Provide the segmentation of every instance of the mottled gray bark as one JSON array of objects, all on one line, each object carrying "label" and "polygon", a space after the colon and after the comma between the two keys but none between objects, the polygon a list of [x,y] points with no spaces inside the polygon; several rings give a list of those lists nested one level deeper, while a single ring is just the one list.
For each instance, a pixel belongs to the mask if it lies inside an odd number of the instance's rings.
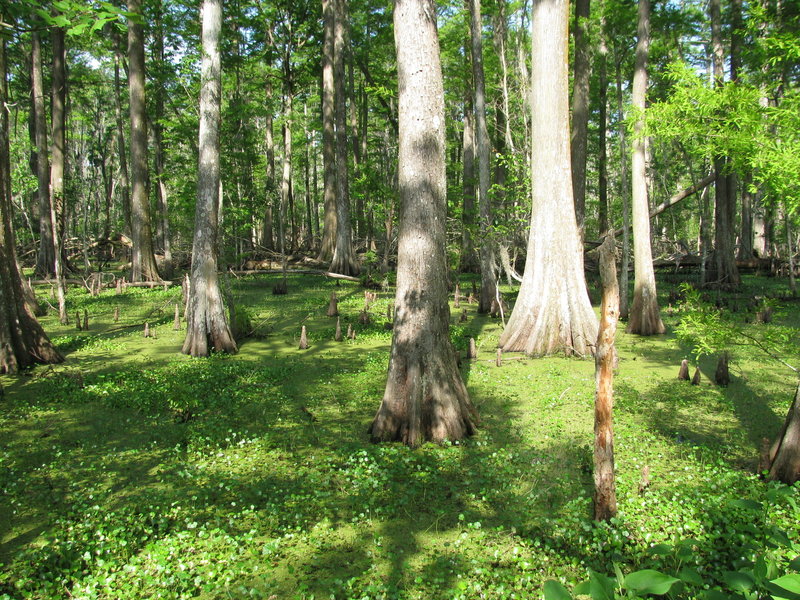
[{"label": "mottled gray bark", "polygon": [[334,88],[336,168],[336,231],[334,252],[329,269],[332,272],[353,276],[358,275],[359,269],[353,248],[350,215],[350,202],[348,172],[347,120],[345,82],[345,29],[347,0],[334,0],[335,15],[334,34]]},{"label": "mottled gray bark", "polygon": [[494,268],[491,210],[489,194],[490,180],[490,143],[486,119],[485,80],[483,64],[481,7],[480,0],[468,0],[470,14],[471,48],[474,100],[476,162],[478,170],[479,242],[479,251],[481,283],[478,312],[485,313],[489,312],[496,297],[496,286]]},{"label": "mottled gray bark", "polygon": [[664,327],[659,310],[652,256],[646,168],[646,140],[643,134],[646,92],[648,83],[647,64],[650,41],[650,7],[649,0],[639,0],[638,39],[636,47],[634,76],[632,94],[632,106],[637,115],[637,119],[634,125],[634,135],[631,163],[633,229],[634,241],[634,273],[635,277],[633,301],[630,310],[627,332],[643,335],[659,334],[664,332]]},{"label": "mottled gray bark", "polygon": [[383,400],[370,429],[374,441],[397,440],[414,447],[425,441],[458,440],[473,433],[476,414],[456,364],[456,354],[449,337],[449,310],[446,277],[447,270],[445,245],[446,193],[444,101],[434,3],[430,0],[396,0],[394,14],[394,31],[397,56],[399,95],[399,183],[402,206],[400,228],[394,326],[387,382]]},{"label": "mottled gray bark", "polygon": [[40,240],[36,265],[36,275],[46,277],[54,273],[54,249],[53,234],[50,210],[50,195],[49,191],[50,179],[48,155],[46,118],[43,86],[41,44],[40,37],[38,31],[33,31],[31,37],[31,75],[32,111],[31,118],[34,144],[36,148],[34,170],[38,184],[36,195],[39,207],[39,226]]},{"label": "mottled gray bark", "polygon": [[[27,305],[15,254],[15,243],[11,223],[12,213],[10,178],[9,124],[7,111],[1,110],[0,115],[0,373],[15,373],[35,363],[59,363],[64,359],[54,347]],[[0,37],[0,107],[7,106],[5,37]]]},{"label": "mottled gray bark", "polygon": [[591,64],[591,55],[589,45],[589,24],[590,0],[575,0],[575,20],[573,30],[574,45],[575,49],[573,82],[571,148],[572,179],[576,218],[581,239],[584,235],[586,188],[586,171],[589,113]]},{"label": "mottled gray bark", "polygon": [[568,38],[569,7],[567,0],[535,0],[533,4],[532,29],[532,212],[526,264],[517,302],[499,342],[504,351],[522,351],[530,355],[545,355],[560,351],[569,354],[586,355],[592,353],[597,336],[598,322],[589,300],[585,282],[579,236],[575,216],[572,188],[569,139]]},{"label": "mottled gray bark", "polygon": [[217,270],[217,243],[220,171],[219,140],[221,89],[221,66],[219,40],[222,21],[221,0],[204,0],[202,8],[202,46],[198,177],[190,291],[187,321],[187,334],[181,352],[195,356],[208,356],[212,351],[237,352],[237,346],[230,329],[219,284]]},{"label": "mottled gray bark", "polygon": [[336,156],[334,82],[335,16],[335,0],[322,0],[323,22],[322,75],[322,148],[323,164],[323,232],[318,260],[328,262],[333,256],[335,242],[337,218],[336,211]]},{"label": "mottled gray bark", "polygon": [[[130,117],[131,134],[130,138],[131,152],[131,222],[132,264],[131,281],[155,281],[160,280],[153,249],[152,233],[149,200],[148,147],[147,120],[145,98],[144,27],[135,19],[130,19],[128,25],[128,42]],[[142,15],[142,0],[128,0],[128,10],[135,15]]]}]

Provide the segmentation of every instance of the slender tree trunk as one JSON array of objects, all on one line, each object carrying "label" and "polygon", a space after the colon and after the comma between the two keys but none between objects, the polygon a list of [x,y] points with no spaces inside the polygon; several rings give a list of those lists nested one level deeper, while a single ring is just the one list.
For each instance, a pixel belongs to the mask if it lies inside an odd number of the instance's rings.
[{"label": "slender tree trunk", "polygon": [[635,274],[634,293],[628,324],[628,332],[643,335],[659,334],[664,332],[664,326],[660,316],[652,257],[646,169],[646,140],[643,135],[645,103],[647,84],[647,64],[650,40],[649,22],[650,18],[650,7],[649,0],[639,0],[639,18],[632,97],[633,108],[638,114],[634,128],[635,134],[633,144],[631,167],[634,244],[634,270]]},{"label": "slender tree trunk", "polygon": [[[740,279],[735,260],[733,225],[733,214],[735,210],[735,185],[726,171],[727,161],[725,157],[715,157],[714,164],[717,177],[715,188],[715,234],[714,238],[715,246],[713,269],[709,275],[709,280],[722,287],[735,287],[739,285]],[[712,52],[715,87],[724,86],[724,55],[722,39],[720,0],[709,0],[709,11],[711,23]]]},{"label": "slender tree trunk", "polygon": [[622,201],[623,225],[623,245],[620,274],[620,317],[627,320],[629,313],[629,302],[628,298],[629,278],[630,238],[630,213],[628,165],[628,160],[624,119],[621,65],[621,57],[615,52],[616,102],[617,104],[619,145],[620,155],[620,171],[621,177],[619,190]]},{"label": "slender tree trunk", "polygon": [[475,221],[475,149],[474,114],[472,94],[468,92],[465,99],[463,127],[463,148],[462,157],[463,173],[462,177],[463,197],[463,203],[462,222],[463,226],[462,249],[462,269],[471,271],[474,266],[474,247],[472,239],[472,232]]},{"label": "slender tree trunk", "polygon": [[474,93],[475,144],[478,173],[479,232],[480,240],[479,252],[481,279],[481,287],[478,312],[488,313],[497,294],[494,270],[494,261],[491,208],[489,194],[490,181],[489,158],[489,148],[490,144],[486,119],[485,82],[483,66],[481,0],[468,0],[471,19],[471,50]]},{"label": "slender tree trunk", "polygon": [[752,176],[749,174],[744,177],[743,185],[741,207],[741,226],[740,231],[739,258],[745,260],[753,257],[754,244],[753,241],[753,196],[750,190],[752,182]]},{"label": "slender tree trunk", "polygon": [[309,129],[308,105],[305,102],[303,106],[304,120],[304,133],[305,147],[304,151],[305,155],[304,166],[304,185],[306,212],[306,221],[305,244],[306,248],[311,251],[313,247],[312,203],[311,178],[311,135]]},{"label": "slender tree trunk", "polygon": [[55,272],[54,261],[53,225],[51,221],[50,206],[50,178],[48,158],[47,131],[43,86],[41,44],[40,37],[38,31],[33,31],[31,37],[32,124],[34,142],[36,150],[35,159],[35,174],[38,180],[37,195],[39,207],[39,224],[40,242],[37,256],[36,273],[43,278]]},{"label": "slender tree trunk", "polygon": [[444,100],[434,4],[431,0],[396,0],[394,14],[394,30],[397,55],[399,95],[399,179],[402,204],[394,324],[388,376],[383,400],[370,429],[374,441],[397,440],[414,447],[425,441],[458,440],[474,433],[476,415],[456,363],[456,353],[450,341],[445,239],[446,194]]},{"label": "slender tree trunk", "polygon": [[573,31],[575,49],[572,108],[571,157],[573,187],[576,217],[580,236],[584,238],[586,187],[586,172],[591,70],[591,55],[589,45],[588,23],[590,8],[590,0],[575,0],[575,19]]},{"label": "slender tree trunk", "polygon": [[[142,25],[133,17],[128,24],[129,85],[131,133],[131,176],[132,181],[131,212],[132,266],[131,281],[155,281],[160,280],[153,249],[149,203],[148,160],[148,141],[145,90],[144,34]],[[143,14],[141,0],[128,0],[128,10],[139,17]]]},{"label": "slender tree trunk", "polygon": [[567,0],[534,0],[531,26],[532,40],[532,91],[532,214],[525,269],[517,301],[498,345],[505,351],[522,351],[530,355],[543,355],[561,351],[570,354],[586,355],[592,353],[597,337],[598,323],[589,299],[584,276],[579,235],[575,217],[571,177],[569,135],[568,42],[569,5]]},{"label": "slender tree trunk", "polygon": [[608,86],[607,65],[608,53],[605,34],[605,22],[604,18],[601,22],[599,53],[598,59],[599,69],[599,97],[598,162],[598,237],[602,236],[611,226],[611,222],[609,218],[608,193],[608,176],[607,167],[608,163],[607,150],[607,135],[608,119],[607,115],[608,101]]},{"label": "slender tree trunk", "polygon": [[54,244],[54,268],[57,285],[57,293],[59,309],[59,319],[62,324],[67,323],[64,274],[64,266],[65,256],[63,244],[66,229],[65,224],[66,211],[64,189],[64,182],[66,147],[66,50],[64,42],[64,29],[53,27],[51,37],[53,56],[51,123],[52,129],[49,198],[50,219],[52,226],[51,236]]},{"label": "slender tree trunk", "polygon": [[154,38],[154,52],[159,72],[154,90],[155,98],[155,119],[153,125],[154,165],[155,175],[157,182],[157,200],[159,241],[164,254],[164,270],[166,278],[171,278],[173,269],[170,236],[168,194],[166,182],[164,149],[163,144],[163,126],[161,122],[164,114],[164,91],[162,85],[165,67],[164,44],[164,34],[162,20],[163,5],[159,1],[157,11]]},{"label": "slender tree trunk", "polygon": [[498,0],[497,6],[497,10],[494,21],[494,38],[496,51],[500,62],[501,72],[501,77],[502,109],[497,112],[503,115],[502,124],[502,132],[505,143],[505,147],[508,151],[515,152],[515,147],[511,129],[510,96],[508,79],[509,79],[507,55],[506,46],[507,48],[508,27],[506,11],[506,0]]},{"label": "slender tree trunk", "polygon": [[614,471],[613,426],[613,373],[616,353],[614,341],[619,313],[619,294],[616,270],[614,240],[613,235],[607,235],[605,241],[600,248],[600,275],[602,287],[601,317],[595,355],[596,373],[595,419],[594,428],[594,478],[595,486],[594,509],[594,519],[600,521],[607,520],[616,515],[617,507]]},{"label": "slender tree trunk", "polygon": [[237,346],[230,329],[218,280],[217,262],[218,209],[220,201],[220,158],[219,139],[221,92],[221,66],[219,40],[222,22],[222,11],[221,0],[204,0],[202,7],[202,47],[199,136],[198,193],[196,206],[187,333],[182,349],[183,353],[196,357],[209,355],[211,351],[237,352]]},{"label": "slender tree trunk", "polygon": [[336,173],[335,101],[334,78],[335,28],[336,21],[335,10],[336,0],[322,0],[323,18],[322,87],[322,115],[323,197],[324,207],[323,232],[318,260],[326,262],[332,259],[334,250],[337,230]]},{"label": "slender tree trunk", "polygon": [[117,134],[119,169],[119,187],[120,192],[125,233],[131,234],[131,216],[130,193],[127,159],[127,151],[124,132],[124,123],[121,96],[120,70],[122,59],[120,36],[116,28],[112,28],[115,46],[114,65],[114,75],[115,111]]},{"label": "slender tree trunk", "polygon": [[[18,271],[15,250],[15,242],[11,225],[12,217],[9,134],[8,112],[4,109],[0,113],[0,373],[14,373],[36,363],[57,363],[64,360],[50,341],[26,303],[22,280]],[[0,107],[8,106],[7,86],[6,45],[5,36],[0,36]],[[0,12],[0,22],[3,16]]]},{"label": "slender tree trunk", "polygon": [[[262,244],[267,250],[274,249],[273,216],[273,209],[275,202],[276,183],[275,182],[275,147],[273,131],[273,116],[270,107],[267,107],[265,121],[266,170],[266,203]],[[268,75],[266,79],[265,87],[267,102],[270,102],[273,94],[272,78]]]},{"label": "slender tree trunk", "polygon": [[334,58],[334,96],[336,136],[336,242],[330,268],[331,272],[354,276],[360,271],[353,252],[348,175],[348,151],[346,123],[347,119],[345,85],[345,26],[347,6],[347,0],[334,0],[335,15]]},{"label": "slender tree trunk", "polygon": [[287,224],[286,219],[287,208],[292,221],[290,228],[290,248],[294,247],[293,222],[293,208],[290,204],[292,200],[292,138],[291,134],[292,126],[292,106],[293,100],[291,82],[291,70],[289,64],[289,56],[284,56],[284,64],[283,119],[283,146],[281,192],[279,216],[279,247],[284,263],[286,259],[286,240],[285,229]]}]

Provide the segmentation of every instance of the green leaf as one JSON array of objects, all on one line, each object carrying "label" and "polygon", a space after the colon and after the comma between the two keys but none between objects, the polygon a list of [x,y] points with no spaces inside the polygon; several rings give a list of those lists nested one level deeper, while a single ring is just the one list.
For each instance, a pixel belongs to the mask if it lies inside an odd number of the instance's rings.
[{"label": "green leaf", "polygon": [[666,594],[675,582],[680,581],[675,578],[658,571],[646,569],[630,573],[625,579],[623,585],[624,588],[635,591],[640,594],[648,594],[661,595]]},{"label": "green leaf", "polygon": [[703,595],[704,600],[729,600],[734,596],[730,596],[718,590],[706,590]]},{"label": "green leaf", "polygon": [[672,554],[673,548],[670,544],[658,544],[649,548],[649,553],[661,556],[668,556]]},{"label": "green leaf", "polygon": [[85,30],[88,24],[87,22],[82,22],[68,29],[67,32],[68,35],[81,35]]},{"label": "green leaf", "polygon": [[746,499],[737,499],[731,500],[728,504],[732,507],[743,508],[741,509],[750,510],[760,511],[764,508],[761,503],[752,500]]},{"label": "green leaf", "polygon": [[727,571],[722,574],[722,579],[732,590],[740,592],[746,592],[753,588],[755,582],[753,577],[748,573],[740,571]]},{"label": "green leaf", "polygon": [[788,566],[792,569],[795,570],[800,570],[800,556],[798,556],[790,562]]},{"label": "green leaf", "polygon": [[702,577],[697,570],[691,567],[683,567],[678,574],[679,578],[686,583],[698,586],[703,586],[705,582]]},{"label": "green leaf", "polygon": [[551,579],[546,581],[544,584],[544,596],[545,600],[573,600],[569,592],[560,582]]},{"label": "green leaf", "polygon": [[573,588],[573,592],[576,596],[583,595],[590,595],[591,592],[590,587],[590,583],[588,580],[579,583]]},{"label": "green leaf", "polygon": [[615,580],[612,579],[602,574],[590,571],[589,588],[589,594],[593,600],[614,600],[614,596]]},{"label": "green leaf", "polygon": [[774,598],[782,600],[800,600],[800,574],[787,574],[782,577],[770,581],[766,586]]}]

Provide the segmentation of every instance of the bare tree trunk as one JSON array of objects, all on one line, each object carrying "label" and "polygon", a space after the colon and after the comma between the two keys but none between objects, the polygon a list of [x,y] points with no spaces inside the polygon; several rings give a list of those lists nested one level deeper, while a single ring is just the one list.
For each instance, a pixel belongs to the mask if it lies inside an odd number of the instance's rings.
[{"label": "bare tree trunk", "polygon": [[334,67],[335,39],[335,4],[337,0],[322,0],[324,31],[322,61],[322,119],[323,125],[322,136],[323,172],[323,201],[324,205],[323,232],[318,260],[328,262],[333,256],[337,228],[336,195],[336,163]]},{"label": "bare tree trunk", "polygon": [[780,432],[773,445],[770,452],[771,463],[769,473],[769,478],[791,485],[800,480],[800,385],[799,385]]},{"label": "bare tree trunk", "polygon": [[122,55],[120,45],[120,38],[117,29],[112,27],[115,45],[114,66],[114,81],[115,109],[118,149],[119,169],[119,184],[125,232],[130,234],[131,228],[131,216],[130,195],[127,158],[127,150],[125,141],[123,117],[121,98],[120,67],[122,60]]},{"label": "bare tree trunk", "polygon": [[474,247],[472,239],[472,230],[475,220],[475,149],[474,116],[472,94],[468,92],[465,99],[463,130],[463,157],[462,161],[463,169],[462,181],[463,193],[463,201],[462,222],[463,226],[462,247],[462,269],[472,269],[474,265]]},{"label": "bare tree trunk", "polygon": [[608,162],[607,151],[607,134],[608,120],[607,116],[608,100],[607,90],[608,86],[607,65],[608,53],[605,34],[605,20],[601,20],[599,55],[599,136],[598,144],[599,148],[598,161],[598,235],[599,238],[610,228],[611,224],[609,217],[608,194],[608,179],[607,166]]},{"label": "bare tree trunk", "polygon": [[[35,363],[58,363],[64,359],[54,347],[27,305],[15,253],[13,231],[11,225],[12,213],[10,174],[10,161],[8,113],[5,109],[0,112],[0,373],[15,373]],[[0,107],[7,107],[7,77],[5,37],[0,35]]]},{"label": "bare tree trunk", "polygon": [[[275,148],[273,132],[273,119],[271,110],[267,109],[265,119],[266,172],[266,202],[262,243],[264,247],[270,250],[274,248],[273,217],[273,209],[275,201],[275,193],[276,189],[275,176]],[[266,79],[265,87],[267,102],[271,100],[273,93],[272,78],[268,75]]]},{"label": "bare tree trunk", "polygon": [[39,224],[40,242],[37,257],[36,274],[42,277],[46,277],[54,272],[54,246],[52,234],[53,230],[50,211],[50,178],[48,157],[46,115],[45,110],[42,70],[41,41],[38,31],[33,31],[31,37],[31,71],[33,140],[36,148],[35,172],[38,182],[37,195],[39,207]]},{"label": "bare tree trunk", "polygon": [[64,275],[64,267],[65,255],[63,247],[65,232],[65,215],[66,211],[64,191],[64,183],[66,144],[66,50],[64,42],[64,29],[54,27],[51,36],[53,56],[51,123],[52,129],[49,198],[50,219],[52,226],[52,238],[54,245],[54,264],[59,310],[59,320],[63,325],[67,322]]},{"label": "bare tree trunk", "polygon": [[161,123],[164,113],[164,92],[161,81],[165,67],[164,44],[164,34],[162,20],[163,5],[158,2],[154,39],[154,52],[159,72],[157,83],[154,87],[155,99],[155,119],[153,125],[154,165],[155,175],[157,182],[157,207],[158,213],[157,228],[159,232],[159,241],[164,254],[164,271],[167,278],[171,278],[173,269],[172,260],[169,218],[168,194],[164,169],[165,163],[163,141],[163,127]]},{"label": "bare tree trunk", "polygon": [[[733,225],[733,214],[735,210],[735,183],[726,172],[726,157],[715,157],[714,166],[717,177],[715,188],[715,208],[714,212],[715,222],[715,261],[708,279],[723,287],[735,287],[739,285],[740,279],[735,260]],[[721,25],[720,0],[710,0],[709,6],[712,34],[713,67],[715,87],[724,86],[724,56]]]},{"label": "bare tree trunk", "polygon": [[573,31],[575,50],[572,104],[571,165],[576,218],[580,236],[584,238],[586,189],[586,172],[591,70],[591,59],[589,45],[589,24],[590,0],[575,0],[575,21]]},{"label": "bare tree trunk", "polygon": [[352,229],[350,219],[350,206],[348,172],[348,151],[346,121],[347,121],[345,83],[345,28],[347,0],[334,0],[335,20],[334,35],[334,96],[336,135],[336,241],[329,271],[352,276],[358,275],[359,271],[352,246]]},{"label": "bare tree trunk", "polygon": [[478,312],[488,313],[496,296],[496,286],[494,270],[494,258],[490,200],[489,195],[490,180],[489,159],[489,148],[490,144],[486,119],[485,82],[483,63],[481,5],[479,0],[468,0],[471,19],[471,49],[474,97],[475,133],[475,144],[478,172],[479,233],[480,239],[479,254],[481,278],[481,285]]},{"label": "bare tree trunk", "polygon": [[586,355],[592,353],[597,336],[598,322],[591,305],[586,287],[572,192],[569,137],[568,40],[569,5],[567,0],[534,0],[531,27],[532,41],[532,98],[532,215],[525,270],[517,302],[499,342],[503,351],[523,351],[530,355],[543,355],[561,351],[570,354]]},{"label": "bare tree trunk", "polygon": [[382,403],[371,426],[371,438],[376,441],[398,440],[412,447],[425,441],[457,440],[474,433],[476,415],[456,363],[456,354],[449,337],[449,310],[446,277],[447,269],[445,243],[446,189],[444,100],[436,25],[436,10],[432,0],[396,0],[394,14],[394,28],[398,70],[400,135],[399,142],[400,197],[402,203],[394,325],[387,383]]},{"label": "bare tree trunk", "polygon": [[[131,212],[132,268],[131,281],[156,281],[161,279],[157,267],[153,250],[148,187],[148,144],[145,89],[144,33],[142,24],[132,17],[128,24],[129,83],[131,134],[131,171],[132,179]],[[141,18],[142,12],[141,0],[128,0],[128,10]]]},{"label": "bare tree trunk", "polygon": [[656,285],[652,259],[650,228],[650,214],[648,202],[646,166],[646,141],[643,135],[645,102],[647,83],[647,64],[650,40],[649,24],[650,16],[650,0],[639,0],[639,18],[632,97],[633,109],[638,112],[637,120],[634,126],[634,136],[631,166],[634,245],[634,265],[635,279],[633,300],[629,316],[628,332],[643,335],[659,334],[664,332],[664,326],[661,320],[657,299]]},{"label": "bare tree trunk", "polygon": [[595,357],[596,371],[595,419],[594,430],[594,481],[595,485],[594,508],[594,519],[600,521],[607,520],[616,515],[617,509],[614,472],[613,427],[613,373],[616,353],[614,341],[619,313],[619,293],[616,270],[614,240],[613,235],[607,235],[604,242],[599,249],[600,257],[600,275],[602,286],[601,316]]},{"label": "bare tree trunk", "polygon": [[195,356],[208,356],[211,351],[237,352],[237,346],[230,329],[219,284],[217,272],[217,247],[220,176],[219,137],[221,93],[221,65],[219,43],[222,20],[221,0],[204,0],[202,7],[202,46],[198,183],[198,194],[196,207],[187,333],[181,352]]},{"label": "bare tree trunk", "polygon": [[621,178],[619,191],[622,199],[623,225],[623,245],[620,274],[620,318],[627,319],[629,312],[629,302],[628,298],[629,278],[630,236],[630,210],[628,176],[628,162],[624,119],[621,63],[622,57],[615,51],[615,65],[616,95],[619,130],[620,168]]},{"label": "bare tree trunk", "polygon": [[741,204],[741,221],[739,250],[738,257],[744,260],[752,258],[754,249],[753,238],[753,196],[750,190],[750,186],[752,183],[752,176],[749,174],[744,177]]}]

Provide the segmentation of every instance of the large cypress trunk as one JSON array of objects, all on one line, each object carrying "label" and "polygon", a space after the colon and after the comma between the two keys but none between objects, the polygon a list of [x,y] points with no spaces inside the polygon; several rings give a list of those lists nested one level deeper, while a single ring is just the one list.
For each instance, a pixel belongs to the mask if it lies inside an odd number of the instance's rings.
[{"label": "large cypress trunk", "polygon": [[[63,358],[54,347],[26,303],[22,282],[17,266],[11,220],[10,173],[8,114],[5,110],[0,115],[0,373],[14,373],[35,363],[53,363],[62,362]],[[6,72],[5,39],[0,38],[0,106],[6,106]]]},{"label": "large cypress trunk", "polygon": [[446,208],[445,141],[444,104],[434,2],[430,0],[396,0],[394,18],[399,90],[399,184],[402,207],[399,237],[397,284],[394,325],[387,383],[383,400],[371,427],[371,438],[376,441],[398,440],[411,446],[429,441],[458,440],[473,433],[476,415],[457,366],[456,355],[449,336],[449,309],[446,285],[445,226]]},{"label": "large cypress trunk", "polygon": [[583,270],[582,256],[574,209],[570,163],[568,87],[568,0],[535,0],[533,7],[532,30],[532,166],[532,215],[525,270],[517,302],[499,344],[504,351],[522,351],[530,355],[543,355],[561,351],[570,354],[585,355],[591,353],[596,340],[598,323],[589,300]]},{"label": "large cypress trunk", "polygon": [[323,231],[318,260],[326,262],[332,258],[334,250],[337,218],[336,207],[336,163],[335,142],[334,69],[335,5],[336,0],[322,0],[323,20],[322,84],[322,114],[323,202],[324,206]]},{"label": "large cypress trunk", "polygon": [[334,0],[335,13],[334,60],[335,112],[336,133],[335,137],[336,159],[336,230],[335,247],[329,271],[346,275],[358,275],[359,269],[354,255],[352,243],[352,229],[350,221],[350,203],[349,194],[346,119],[345,70],[344,66],[345,46],[345,24],[346,0]]},{"label": "large cypress trunk", "polygon": [[[143,26],[134,19],[130,19],[128,25],[129,76],[128,80],[130,101],[131,149],[131,197],[132,281],[155,281],[160,280],[153,249],[151,221],[149,208],[148,143],[145,89],[144,36]],[[129,0],[128,8],[131,13],[142,16],[141,0]]]},{"label": "large cypress trunk", "polygon": [[771,464],[769,474],[770,479],[778,480],[790,485],[800,480],[800,387],[799,385],[781,430],[772,447],[770,453]]},{"label": "large cypress trunk", "polygon": [[221,65],[219,47],[219,38],[222,20],[221,0],[205,0],[202,9],[202,46],[199,148],[198,189],[192,259],[191,290],[187,323],[187,335],[181,352],[195,356],[208,356],[211,350],[230,352],[237,352],[237,347],[227,320],[217,272],[217,243],[220,171],[219,140],[221,80]]}]

